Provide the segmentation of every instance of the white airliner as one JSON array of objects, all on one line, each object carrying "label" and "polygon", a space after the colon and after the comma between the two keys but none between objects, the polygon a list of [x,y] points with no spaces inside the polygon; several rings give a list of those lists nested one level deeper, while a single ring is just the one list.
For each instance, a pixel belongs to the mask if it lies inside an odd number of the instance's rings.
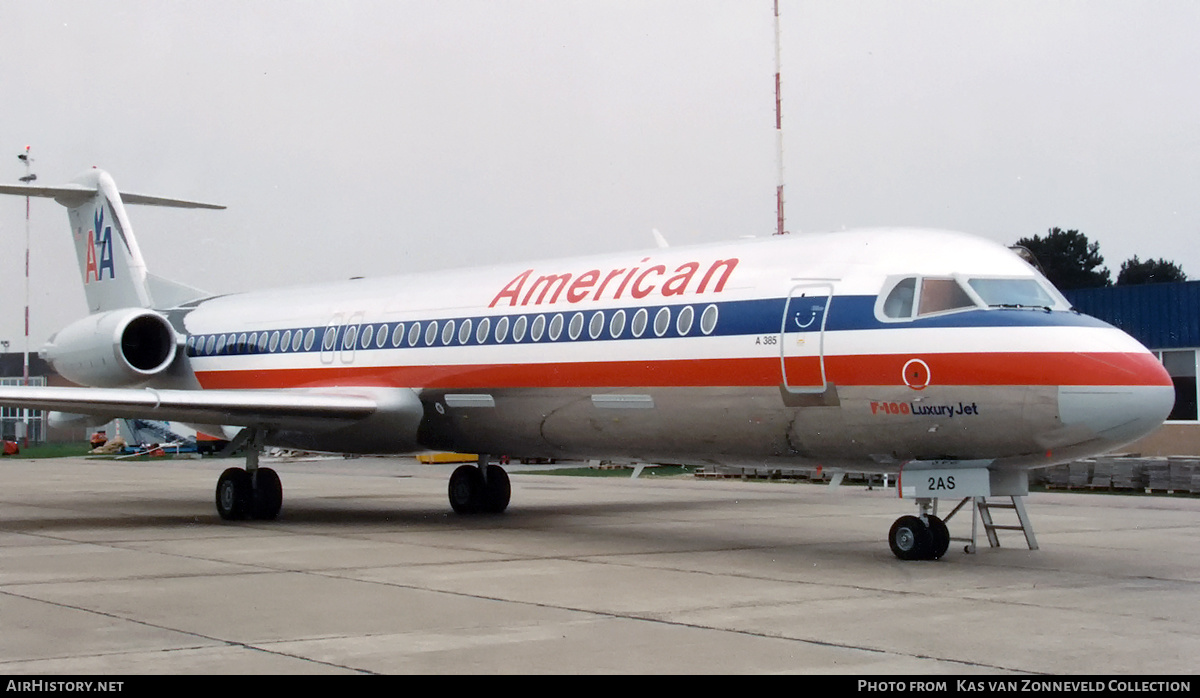
[{"label": "white airliner", "polygon": [[[52,197],[67,207],[90,314],[58,332],[41,352],[61,375],[88,388],[16,387],[0,389],[0,404],[96,416],[182,421],[217,434],[221,424],[245,427],[238,438],[248,446],[247,467],[226,469],[216,485],[216,506],[223,519],[275,518],[281,508],[282,488],[277,473],[257,463],[264,445],[349,453],[406,453],[431,449],[520,457],[597,458],[701,464],[799,466],[899,474],[903,496],[916,498],[919,515],[900,517],[888,534],[893,552],[903,559],[933,559],[945,553],[951,537],[935,512],[936,498],[1027,493],[1027,470],[1109,451],[1157,429],[1173,405],[1173,383],[1157,359],[1129,335],[1076,311],[1035,269],[1001,245],[963,234],[919,229],[889,229],[769,237],[727,243],[350,281],[233,295],[210,295],[148,274],[122,204],[222,207],[119,192],[108,174],[93,169],[64,187],[0,185],[0,194]],[[448,483],[451,506],[460,513],[504,511],[511,499],[508,475],[483,455],[478,464],[459,467]]]}]

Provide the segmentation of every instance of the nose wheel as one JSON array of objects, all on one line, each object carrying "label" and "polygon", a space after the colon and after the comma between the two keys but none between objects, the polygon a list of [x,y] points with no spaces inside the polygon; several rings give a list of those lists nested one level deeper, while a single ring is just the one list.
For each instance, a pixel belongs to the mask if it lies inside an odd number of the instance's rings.
[{"label": "nose wheel", "polygon": [[894,522],[889,532],[889,545],[894,555],[903,560],[918,560],[930,558],[933,546],[933,542],[929,527],[916,516],[902,516]]},{"label": "nose wheel", "polygon": [[902,516],[894,522],[889,532],[889,545],[894,555],[903,560],[936,560],[944,556],[950,546],[950,533],[944,521],[928,511],[930,505],[926,502],[919,504],[923,512],[918,516]]},{"label": "nose wheel", "polygon": [[928,524],[932,538],[933,543],[932,550],[932,559],[939,559],[945,555],[949,548],[951,540],[949,529],[942,519],[931,514],[927,516]]}]

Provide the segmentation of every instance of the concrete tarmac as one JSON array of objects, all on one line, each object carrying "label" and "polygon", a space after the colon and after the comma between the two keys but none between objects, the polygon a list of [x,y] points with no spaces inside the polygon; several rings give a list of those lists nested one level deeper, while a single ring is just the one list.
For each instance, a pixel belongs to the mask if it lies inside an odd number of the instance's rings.
[{"label": "concrete tarmac", "polygon": [[[916,509],[888,492],[784,483],[643,476],[637,480],[513,474],[513,504],[503,516],[460,517],[451,513],[445,495],[452,465],[424,466],[406,458],[266,462],[280,472],[286,493],[281,518],[272,522],[223,523],[212,505],[217,475],[236,461],[113,462],[81,459],[0,461],[0,674],[680,673],[991,674],[1013,672],[1065,674],[1188,674],[1200,668],[1200,499],[1037,492],[1026,500],[1041,550],[1029,551],[1019,533],[1002,534],[1002,547],[967,555],[957,543],[940,562],[900,562],[884,540],[893,520]],[[953,536],[969,534],[970,517],[962,512],[950,523]]]}]

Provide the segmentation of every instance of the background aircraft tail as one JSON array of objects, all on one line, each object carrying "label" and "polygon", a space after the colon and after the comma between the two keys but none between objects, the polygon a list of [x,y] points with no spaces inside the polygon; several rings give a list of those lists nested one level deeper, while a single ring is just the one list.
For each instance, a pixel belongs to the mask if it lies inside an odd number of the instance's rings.
[{"label": "background aircraft tail", "polygon": [[168,307],[204,295],[201,291],[148,274],[125,210],[125,203],[191,208],[221,209],[223,206],[119,192],[112,178],[103,170],[91,169],[65,186],[0,185],[0,194],[53,198],[67,208],[75,249],[90,313],[133,307]]}]

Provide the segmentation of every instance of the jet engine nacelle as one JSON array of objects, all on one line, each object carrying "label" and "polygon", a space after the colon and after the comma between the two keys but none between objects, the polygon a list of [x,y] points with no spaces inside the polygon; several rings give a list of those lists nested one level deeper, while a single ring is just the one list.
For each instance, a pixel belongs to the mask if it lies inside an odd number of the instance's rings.
[{"label": "jet engine nacelle", "polygon": [[134,386],[145,382],[165,371],[175,360],[177,349],[177,334],[166,318],[155,312],[141,308],[126,308],[92,315],[73,323],[54,335],[40,353],[60,375],[73,382],[88,386],[113,388]]},{"label": "jet engine nacelle", "polygon": [[102,426],[112,421],[113,417],[70,413],[58,411],[50,411],[46,415],[49,428],[93,428]]}]

